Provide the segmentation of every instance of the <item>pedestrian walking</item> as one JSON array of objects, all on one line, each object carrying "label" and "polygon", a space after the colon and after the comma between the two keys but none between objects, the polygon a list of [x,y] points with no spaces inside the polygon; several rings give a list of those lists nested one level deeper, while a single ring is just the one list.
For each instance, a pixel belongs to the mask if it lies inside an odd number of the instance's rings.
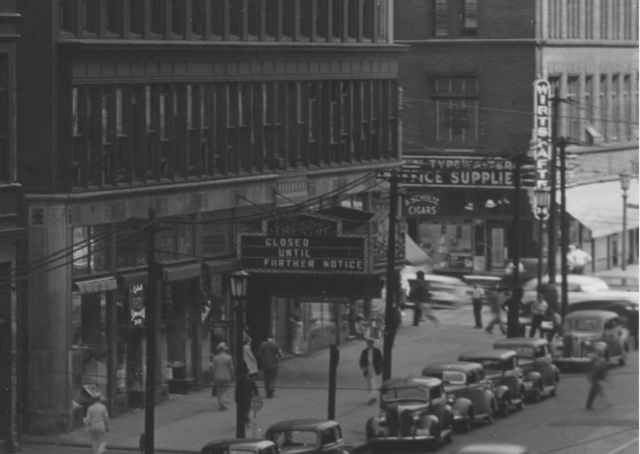
[{"label": "pedestrian walking", "polygon": [[254,355],[251,346],[252,339],[245,330],[243,334],[243,358],[248,368],[248,373],[255,379],[257,378],[259,369],[257,360]]},{"label": "pedestrian walking", "polygon": [[485,293],[482,287],[481,287],[476,283],[473,288],[472,295],[472,299],[473,309],[475,321],[475,328],[480,330],[483,326],[482,321],[482,315],[481,315]]},{"label": "pedestrian walking", "polygon": [[90,436],[94,454],[102,454],[106,449],[107,444],[106,433],[109,432],[109,417],[108,412],[105,406],[102,402],[102,393],[96,393],[92,399],[92,404],[88,407],[84,422],[86,428]]},{"label": "pedestrian walking", "polygon": [[243,387],[236,387],[235,394],[236,405],[237,405],[240,412],[243,417],[246,426],[250,426],[251,422],[250,413],[251,405],[251,401],[254,397],[259,396],[259,392],[255,382],[248,373],[248,367],[244,361],[240,361],[238,365],[238,375],[244,375]]},{"label": "pedestrian walking", "polygon": [[493,328],[496,325],[498,325],[503,335],[507,333],[503,322],[501,316],[502,305],[501,296],[501,290],[498,284],[494,288],[489,291],[487,297],[492,314],[493,318],[486,328],[486,332],[492,334]]},{"label": "pedestrian walking", "polygon": [[551,330],[547,334],[547,338],[549,343],[551,344],[553,340],[556,335],[561,336],[563,332],[562,319],[561,315],[558,312],[551,308],[549,308],[548,311],[547,316],[552,325]]},{"label": "pedestrian walking", "polygon": [[416,276],[417,280],[414,283],[414,289],[411,295],[410,295],[414,303],[413,326],[418,326],[423,317],[423,304],[428,298],[428,283],[424,281],[424,272],[419,271]]},{"label": "pedestrian walking", "polygon": [[235,376],[233,361],[231,357],[228,353],[228,347],[226,343],[222,342],[216,347],[216,353],[213,357],[211,362],[213,382],[214,384],[212,391],[217,397],[220,412],[228,409],[228,392],[233,383]]},{"label": "pedestrian walking", "polygon": [[634,348],[637,352],[639,345],[638,335],[639,329],[639,313],[637,309],[632,306],[628,306],[626,311],[627,315],[627,323],[630,334],[633,338],[633,342]]},{"label": "pedestrian walking", "polygon": [[530,338],[534,338],[538,329],[540,332],[540,338],[544,337],[544,334],[542,330],[541,326],[546,314],[549,307],[548,303],[546,302],[542,293],[538,293],[535,301],[532,306],[532,316],[531,327],[529,335]]},{"label": "pedestrian walking", "polygon": [[281,357],[281,353],[279,347],[271,335],[265,341],[261,343],[259,347],[258,356],[263,375],[265,390],[267,398],[273,398],[275,394],[275,389],[279,364]]},{"label": "pedestrian walking", "polygon": [[303,327],[299,304],[293,308],[289,321],[290,322],[292,341],[292,345],[291,352],[294,354],[301,354],[300,345],[302,338],[302,333]]},{"label": "pedestrian walking", "polygon": [[376,401],[379,388],[379,377],[382,372],[382,352],[374,346],[376,340],[371,338],[366,338],[367,347],[362,352],[360,357],[359,364],[366,382],[367,388],[369,395],[368,404],[373,405]]},{"label": "pedestrian walking", "polygon": [[569,265],[572,269],[573,274],[577,274],[581,275],[584,274],[584,269],[586,265],[592,261],[592,257],[589,254],[582,250],[581,245],[576,244],[573,250],[568,253],[568,259]]},{"label": "pedestrian walking", "polygon": [[586,404],[586,409],[589,410],[593,409],[593,404],[595,397],[599,394],[604,396],[604,390],[602,384],[602,382],[606,380],[606,361],[600,349],[596,348],[593,354],[593,359],[590,372],[588,376],[591,385],[589,391]]}]

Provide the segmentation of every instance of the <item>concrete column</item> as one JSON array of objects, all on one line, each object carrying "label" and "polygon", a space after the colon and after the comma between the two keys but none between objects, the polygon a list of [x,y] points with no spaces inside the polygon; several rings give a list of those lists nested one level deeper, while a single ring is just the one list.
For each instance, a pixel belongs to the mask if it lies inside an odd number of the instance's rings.
[{"label": "concrete column", "polygon": [[[29,338],[28,422],[25,432],[32,435],[58,434],[68,432],[73,426],[72,396],[71,343],[72,326],[71,319],[72,296],[71,285],[71,266],[59,266],[69,259],[61,254],[61,258],[49,264],[47,268],[32,271],[28,284]],[[42,259],[71,245],[71,236],[67,220],[67,211],[65,205],[52,203],[33,203],[29,208],[29,258],[30,262]]]}]

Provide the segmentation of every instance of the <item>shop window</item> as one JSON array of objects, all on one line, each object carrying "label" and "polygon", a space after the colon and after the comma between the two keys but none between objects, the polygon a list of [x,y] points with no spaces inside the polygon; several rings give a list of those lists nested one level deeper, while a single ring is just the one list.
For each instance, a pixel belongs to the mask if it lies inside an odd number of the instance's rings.
[{"label": "shop window", "polygon": [[106,319],[107,300],[105,292],[85,294],[73,291],[71,316],[72,326],[72,372],[73,400],[79,404],[88,404],[87,399],[83,395],[83,387],[96,389],[108,398],[107,388],[107,364]]},{"label": "shop window", "polygon": [[333,303],[313,302],[309,303],[310,307],[310,314],[309,323],[311,328],[321,327],[322,326],[333,325],[335,321]]},{"label": "shop window", "polygon": [[473,239],[471,223],[463,223],[452,220],[453,221],[434,222],[424,221],[419,224],[418,229],[418,244],[434,262],[434,268],[439,269],[447,269],[468,270],[473,269],[473,256],[472,243]]},{"label": "shop window", "polygon": [[429,137],[435,137],[437,142],[455,145],[474,145],[478,143],[479,120],[478,107],[478,79],[472,78],[455,77],[457,78],[437,78],[432,80],[431,90],[432,106],[432,122],[429,126]]},{"label": "shop window", "polygon": [[73,275],[79,275],[104,272],[109,270],[110,243],[111,231],[110,226],[95,226],[91,227],[79,227],[73,229]]}]

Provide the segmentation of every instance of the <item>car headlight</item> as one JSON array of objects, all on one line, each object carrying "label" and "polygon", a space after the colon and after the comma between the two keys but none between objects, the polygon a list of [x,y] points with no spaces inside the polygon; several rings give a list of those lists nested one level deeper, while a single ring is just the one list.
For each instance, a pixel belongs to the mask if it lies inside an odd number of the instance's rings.
[{"label": "car headlight", "polygon": [[451,404],[455,402],[455,395],[451,394],[450,394],[448,395],[447,396],[447,402]]}]

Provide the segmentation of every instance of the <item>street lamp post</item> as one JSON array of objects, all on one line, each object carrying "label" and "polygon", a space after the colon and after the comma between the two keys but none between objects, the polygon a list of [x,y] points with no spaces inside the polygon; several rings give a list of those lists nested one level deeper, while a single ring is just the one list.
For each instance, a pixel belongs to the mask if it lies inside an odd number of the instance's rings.
[{"label": "street lamp post", "polygon": [[236,320],[235,336],[236,378],[236,438],[245,438],[245,428],[246,406],[250,404],[240,397],[244,393],[245,385],[246,368],[239,367],[244,360],[243,340],[244,318],[244,301],[246,297],[249,277],[249,273],[243,270],[234,272],[230,276],[230,284],[232,297],[235,299],[235,314]]},{"label": "street lamp post", "polygon": [[621,266],[622,270],[626,270],[627,258],[626,254],[627,220],[627,190],[629,190],[631,174],[626,170],[619,174],[621,187],[623,191],[623,216],[622,255],[622,259]]},{"label": "street lamp post", "polygon": [[536,204],[536,216],[539,220],[538,243],[539,250],[538,251],[538,266],[537,270],[538,286],[538,292],[541,292],[543,268],[543,226],[544,220],[549,217],[549,207],[551,196],[549,189],[540,188],[536,188],[534,192]]}]

